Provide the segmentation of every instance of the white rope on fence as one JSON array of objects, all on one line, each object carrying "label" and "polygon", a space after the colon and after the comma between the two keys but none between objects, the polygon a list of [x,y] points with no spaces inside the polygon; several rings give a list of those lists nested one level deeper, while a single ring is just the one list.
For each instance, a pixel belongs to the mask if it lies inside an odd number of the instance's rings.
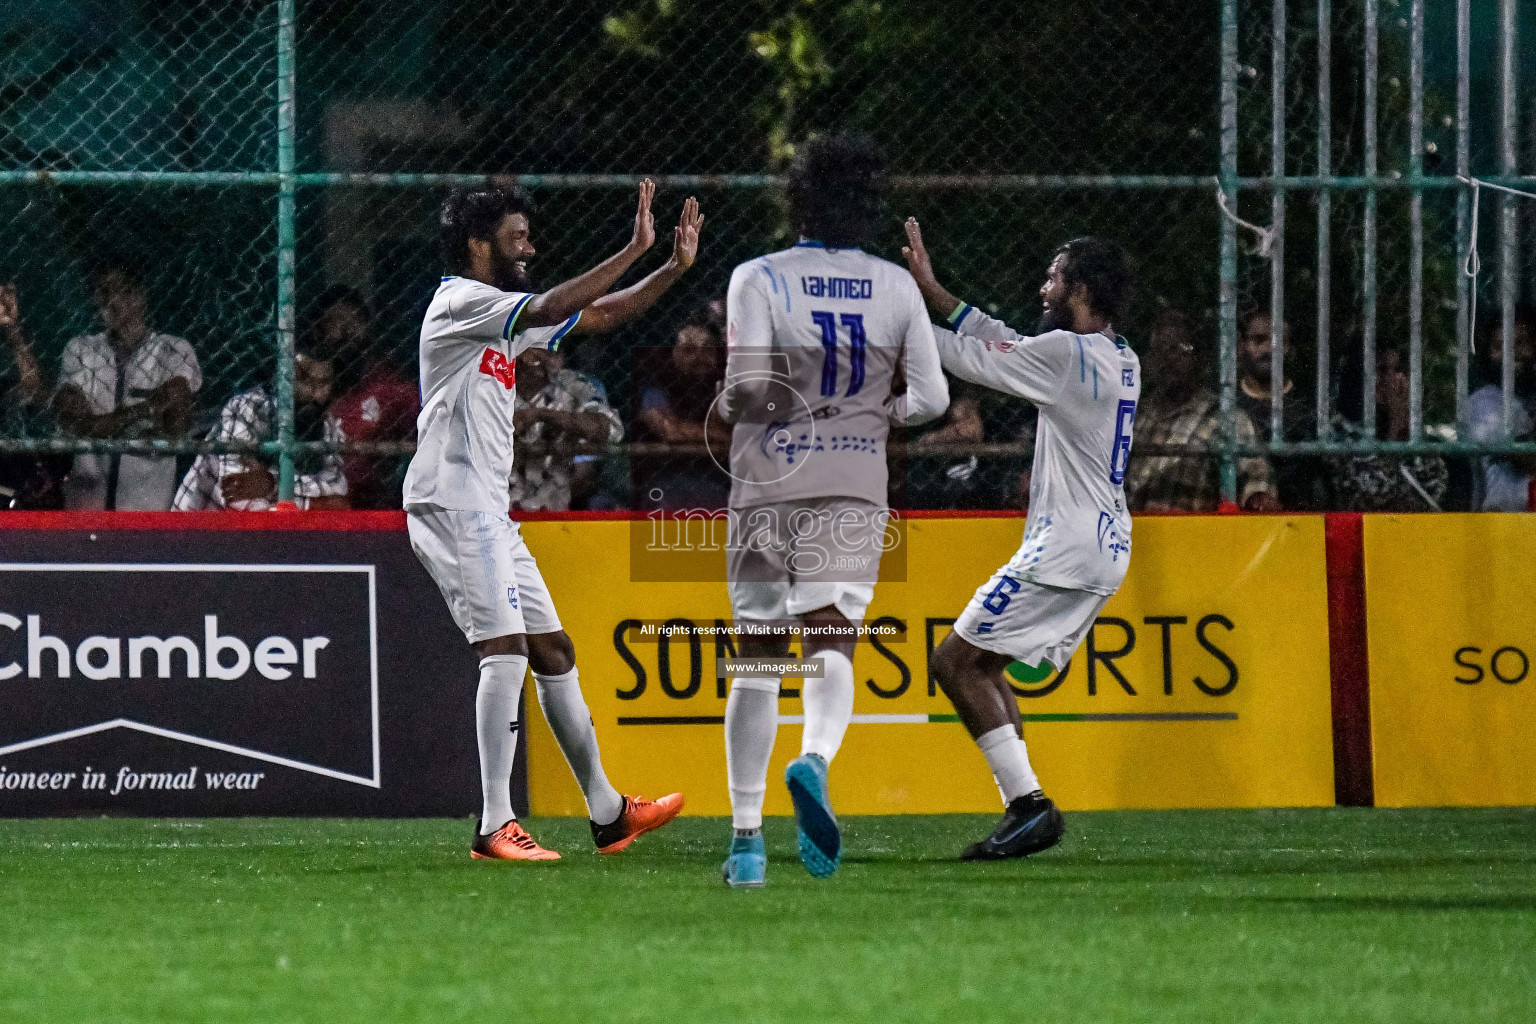
[{"label": "white rope on fence", "polygon": [[1477,321],[1476,314],[1478,296],[1477,281],[1481,271],[1481,263],[1478,249],[1480,190],[1486,188],[1528,198],[1536,199],[1536,193],[1527,192],[1472,177],[1457,175],[1457,180],[1471,188],[1471,219],[1466,262],[1460,272],[1469,279],[1469,306],[1467,332],[1469,351],[1475,354],[1475,330]]},{"label": "white rope on fence", "polygon": [[1270,259],[1275,235],[1274,227],[1264,228],[1242,219],[1227,204],[1225,193],[1219,178],[1212,178],[1216,186],[1216,200],[1219,208],[1224,215],[1235,224],[1251,231],[1257,236],[1258,243],[1255,252],[1261,258]]}]

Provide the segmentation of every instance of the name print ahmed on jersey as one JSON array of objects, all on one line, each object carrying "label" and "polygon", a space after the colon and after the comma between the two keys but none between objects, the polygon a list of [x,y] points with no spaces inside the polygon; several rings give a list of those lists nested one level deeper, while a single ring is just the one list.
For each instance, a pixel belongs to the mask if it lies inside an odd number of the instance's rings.
[{"label": "name print ahmed on jersey", "polygon": [[827,277],[807,275],[801,277],[802,290],[808,297],[855,300],[868,300],[873,298],[873,279],[865,278]]}]

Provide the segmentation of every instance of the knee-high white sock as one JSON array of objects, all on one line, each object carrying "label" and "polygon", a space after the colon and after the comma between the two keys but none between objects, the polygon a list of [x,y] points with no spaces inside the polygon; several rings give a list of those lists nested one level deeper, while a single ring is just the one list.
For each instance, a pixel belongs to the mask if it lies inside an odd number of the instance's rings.
[{"label": "knee-high white sock", "polygon": [[479,682],[476,698],[476,727],[482,785],[483,805],[480,832],[488,835],[515,817],[510,801],[510,779],[520,726],[518,713],[527,665],[526,657],[515,655],[494,655],[481,660]]},{"label": "knee-high white sock", "polygon": [[610,783],[602,767],[599,748],[591,715],[580,689],[577,668],[560,675],[534,674],[540,706],[560,748],[580,785],[592,820],[601,825],[615,821],[623,810],[623,798]]},{"label": "knee-high white sock", "polygon": [[734,828],[757,829],[762,825],[762,809],[766,792],[768,767],[777,730],[779,679],[770,677],[740,677],[733,679],[725,713],[725,732],[729,788]]},{"label": "knee-high white sock", "polygon": [[802,693],[805,715],[801,754],[815,753],[830,764],[839,749],[851,719],[854,699],[854,681],[852,663],[840,652],[823,650],[811,656],[824,662],[824,678],[808,678],[803,681]]},{"label": "knee-high white sock", "polygon": [[1039,790],[1041,787],[1029,761],[1025,742],[1010,723],[985,733],[975,740],[984,755],[998,785],[1005,804],[1017,798]]}]

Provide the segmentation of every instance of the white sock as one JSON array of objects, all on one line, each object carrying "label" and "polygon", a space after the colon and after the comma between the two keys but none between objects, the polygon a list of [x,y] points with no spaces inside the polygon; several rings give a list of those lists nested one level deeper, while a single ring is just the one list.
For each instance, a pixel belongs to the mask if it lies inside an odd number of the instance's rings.
[{"label": "white sock", "polygon": [[840,652],[824,650],[810,656],[823,662],[825,673],[824,678],[808,678],[803,681],[802,693],[805,715],[801,754],[816,753],[830,764],[839,749],[851,719],[854,700],[854,682],[852,665],[848,658]]},{"label": "white sock", "polygon": [[517,655],[494,655],[481,660],[479,681],[476,699],[476,726],[483,796],[483,807],[480,828],[481,834],[490,834],[515,817],[510,800],[510,779],[520,726],[518,713],[528,659]]},{"label": "white sock", "polygon": [[580,785],[592,820],[600,825],[611,824],[623,811],[623,798],[610,783],[602,767],[599,748],[591,715],[580,688],[577,669],[573,668],[562,675],[535,675],[539,704],[560,748]]},{"label": "white sock", "polygon": [[1039,790],[1041,787],[1029,761],[1025,742],[1018,735],[1010,723],[990,731],[976,739],[999,786],[1005,805],[1017,798]]},{"label": "white sock", "polygon": [[762,809],[766,793],[768,768],[777,730],[779,679],[767,677],[740,677],[733,679],[725,714],[725,732],[729,788],[734,828],[740,829],[760,829],[762,822]]}]

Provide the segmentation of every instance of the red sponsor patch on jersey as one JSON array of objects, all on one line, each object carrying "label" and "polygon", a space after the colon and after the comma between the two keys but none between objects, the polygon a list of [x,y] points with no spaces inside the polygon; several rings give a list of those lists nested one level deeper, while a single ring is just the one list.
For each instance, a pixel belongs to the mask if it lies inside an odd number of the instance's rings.
[{"label": "red sponsor patch on jersey", "polygon": [[515,387],[515,362],[509,360],[499,352],[492,348],[487,347],[484,351],[479,367],[479,372],[490,376],[501,383],[509,391]]}]

